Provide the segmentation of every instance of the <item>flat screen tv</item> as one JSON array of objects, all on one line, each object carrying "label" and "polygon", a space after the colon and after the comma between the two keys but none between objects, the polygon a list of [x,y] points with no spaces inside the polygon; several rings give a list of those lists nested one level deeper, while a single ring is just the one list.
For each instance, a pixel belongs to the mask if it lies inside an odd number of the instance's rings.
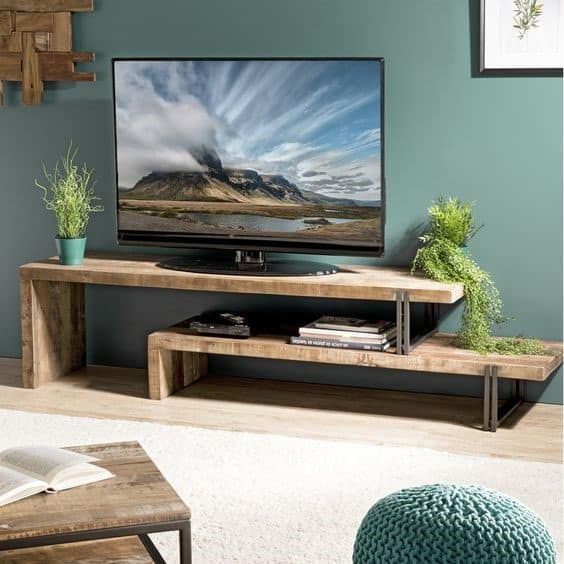
[{"label": "flat screen tv", "polygon": [[163,266],[209,271],[238,270],[259,270],[269,274],[324,271],[297,260],[285,261],[285,268],[264,262],[264,252],[275,252],[367,256],[381,256],[384,248],[384,61],[380,58],[318,59],[113,59],[116,152],[118,237],[119,243],[237,251],[232,265],[221,264],[225,259],[180,257]]}]

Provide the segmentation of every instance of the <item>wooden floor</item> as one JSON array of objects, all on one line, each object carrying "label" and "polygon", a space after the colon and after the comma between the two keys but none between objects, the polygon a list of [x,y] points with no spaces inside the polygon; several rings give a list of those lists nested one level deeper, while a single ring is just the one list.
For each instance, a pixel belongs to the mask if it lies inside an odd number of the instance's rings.
[{"label": "wooden floor", "polygon": [[146,399],[146,372],[138,369],[91,367],[35,390],[23,389],[21,385],[21,363],[14,359],[0,359],[0,409],[7,409],[100,418],[126,419],[236,431],[245,431],[334,440],[348,440],[399,446],[424,447],[455,453],[483,456],[494,456],[562,463],[562,407],[544,404],[525,404],[495,433],[480,432],[482,412],[481,399],[271,381],[209,376],[177,394],[160,401]]}]

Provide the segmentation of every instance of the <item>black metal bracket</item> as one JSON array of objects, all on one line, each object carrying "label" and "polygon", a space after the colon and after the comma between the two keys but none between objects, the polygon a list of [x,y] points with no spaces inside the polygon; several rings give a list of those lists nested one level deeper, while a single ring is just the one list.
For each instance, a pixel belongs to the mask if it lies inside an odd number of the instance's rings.
[{"label": "black metal bracket", "polygon": [[[500,405],[499,400],[499,384],[501,379],[498,374],[498,365],[487,365],[484,374],[483,419],[483,430],[495,432],[501,423],[510,415],[524,402],[525,392],[525,381],[511,379],[511,396]],[[425,303],[425,312],[424,329],[415,336],[411,336],[411,304],[408,290],[397,290],[396,295],[396,354],[407,355],[417,346],[437,331],[440,314],[440,305],[435,303]]]},{"label": "black metal bracket", "polygon": [[190,520],[169,521],[112,527],[101,529],[96,529],[84,531],[76,531],[10,540],[6,541],[0,541],[0,556],[2,551],[70,543],[94,540],[110,539],[128,536],[137,536],[140,540],[151,557],[155,564],[162,564],[166,562],[148,536],[148,534],[169,531],[179,531],[179,541],[180,564],[191,564],[192,560],[191,549],[191,524]]},{"label": "black metal bracket", "polygon": [[424,329],[416,335],[411,336],[411,306],[409,290],[397,290],[396,295],[396,354],[407,355],[417,346],[437,331],[440,314],[439,304],[433,303],[429,303],[425,304],[425,308]]},{"label": "black metal bracket", "polygon": [[141,541],[154,563],[155,564],[166,564],[166,562],[155,545],[147,534],[138,535],[139,540]]},{"label": "black metal bracket", "polygon": [[511,379],[511,395],[503,404],[499,405],[499,384],[501,379],[498,375],[498,367],[494,365],[489,365],[485,367],[484,380],[483,415],[483,431],[496,432],[500,424],[510,415],[524,402],[525,392],[525,381]]}]

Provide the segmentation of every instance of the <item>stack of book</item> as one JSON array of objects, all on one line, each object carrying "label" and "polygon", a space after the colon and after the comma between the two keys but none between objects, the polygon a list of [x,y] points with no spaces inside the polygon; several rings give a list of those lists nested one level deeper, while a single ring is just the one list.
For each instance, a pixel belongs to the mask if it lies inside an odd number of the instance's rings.
[{"label": "stack of book", "polygon": [[394,322],[384,320],[370,321],[362,319],[345,317],[323,316],[315,321],[299,328],[299,336],[291,336],[291,344],[347,349],[375,351],[385,351],[395,344],[396,336],[396,327]]}]

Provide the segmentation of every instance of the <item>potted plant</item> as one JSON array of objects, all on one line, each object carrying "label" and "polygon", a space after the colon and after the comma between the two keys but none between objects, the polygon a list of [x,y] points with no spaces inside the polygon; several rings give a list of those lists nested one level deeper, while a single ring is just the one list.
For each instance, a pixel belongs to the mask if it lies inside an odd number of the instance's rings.
[{"label": "potted plant", "polygon": [[85,163],[80,166],[74,163],[78,152],[71,142],[65,156],[57,162],[53,170],[48,171],[44,163],[43,168],[45,179],[44,184],[35,179],[35,184],[43,193],[42,198],[47,209],[55,214],[57,225],[56,243],[60,261],[64,265],[79,265],[83,262],[86,244],[86,229],[92,212],[103,212],[103,206],[95,204],[98,199],[94,192],[93,170],[89,169]]}]

